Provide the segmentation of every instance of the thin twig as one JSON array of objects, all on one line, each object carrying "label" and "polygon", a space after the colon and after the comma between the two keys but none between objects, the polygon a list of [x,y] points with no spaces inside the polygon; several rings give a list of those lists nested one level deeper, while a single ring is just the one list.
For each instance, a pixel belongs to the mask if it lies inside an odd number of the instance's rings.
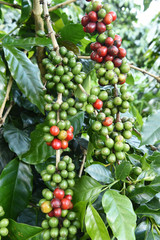
[{"label": "thin twig", "polygon": [[81,90],[81,91],[87,95],[88,97],[89,95],[85,90],[81,84],[78,84],[78,86]]},{"label": "thin twig", "polygon": [[79,173],[79,178],[81,178],[84,167],[85,162],[86,160],[87,152],[88,151],[84,150],[84,154],[81,166]]},{"label": "thin twig", "polygon": [[6,112],[5,113],[4,117],[2,118],[0,123],[0,127],[4,124],[6,119],[10,112],[14,104],[14,102],[12,101],[9,106]]},{"label": "thin twig", "polygon": [[[144,74],[146,74],[154,78],[159,82],[160,82],[160,76],[157,76],[147,71],[133,65],[134,64],[129,64],[130,66],[130,68],[134,69],[143,73]],[[90,59],[90,56],[80,56],[79,54],[78,58],[83,59]]]},{"label": "thin twig", "polygon": [[56,5],[50,8],[49,7],[49,12],[57,9],[69,4],[76,1],[77,0],[67,0],[67,1]]},{"label": "thin twig", "polygon": [[51,23],[51,19],[49,13],[47,2],[47,0],[44,0],[43,4],[44,8],[44,16],[46,20],[48,31],[49,34],[52,41],[53,47],[57,54],[58,56],[59,54],[59,46],[56,39],[56,35],[55,31],[54,31]]},{"label": "thin twig", "polygon": [[5,37],[10,35],[12,33],[17,29],[20,28],[21,25],[17,26],[14,28],[0,39],[1,42]]},{"label": "thin twig", "polygon": [[138,134],[141,138],[141,134],[140,131],[139,133],[137,129],[133,128],[133,130],[136,134],[137,132],[137,136]]},{"label": "thin twig", "polygon": [[13,83],[13,79],[14,78],[10,77],[7,88],[6,94],[4,100],[0,109],[0,119],[1,121],[2,117],[5,107],[6,103],[9,98],[10,91]]},{"label": "thin twig", "polygon": [[154,78],[159,82],[160,82],[160,77],[159,76],[155,76],[155,75],[150,73],[150,72],[147,71],[137,67],[131,64],[130,65],[131,68],[141,72],[144,74],[146,74]]},{"label": "thin twig", "polygon": [[16,4],[9,3],[4,1],[0,1],[0,4],[9,6],[17,9],[21,9],[22,7],[20,5]]}]

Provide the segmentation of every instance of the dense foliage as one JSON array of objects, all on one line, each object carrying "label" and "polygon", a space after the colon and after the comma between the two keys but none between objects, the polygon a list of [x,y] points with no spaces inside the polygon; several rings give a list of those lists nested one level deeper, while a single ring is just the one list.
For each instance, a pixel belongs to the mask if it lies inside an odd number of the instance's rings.
[{"label": "dense foliage", "polygon": [[[87,95],[95,95],[109,107],[107,96],[112,101],[112,96],[117,97],[112,90],[114,82],[110,82],[100,87],[101,93],[95,87],[101,74],[98,70],[99,66],[89,59],[77,59],[76,55],[90,56],[91,52],[90,44],[96,41],[98,34],[85,33],[80,21],[85,13],[87,2],[78,0],[70,4],[49,12],[58,43],[62,50],[68,49],[67,58],[76,59],[71,61],[68,69],[72,69],[72,64],[79,65],[80,69],[73,72],[74,77],[72,87],[66,84],[57,83],[53,85],[46,81],[50,78],[49,74],[53,72],[53,65],[62,64],[54,56],[52,43],[46,22],[46,18],[41,8],[43,4],[35,0],[16,1],[16,5],[10,0],[0,5],[0,99],[0,207],[0,235],[9,240],[44,239],[44,228],[48,229],[48,219],[43,212],[47,213],[42,206],[44,200],[55,202],[51,193],[58,186],[65,190],[63,201],[59,196],[59,204],[68,204],[67,208],[61,206],[63,215],[56,215],[68,218],[52,221],[49,226],[64,227],[71,223],[70,239],[117,240],[147,240],[160,238],[160,161],[159,145],[160,133],[159,113],[160,99],[159,83],[152,77],[132,69],[127,75],[126,83],[127,89],[135,98],[130,101],[129,111],[122,109],[120,114],[124,124],[129,136],[121,129],[121,125],[116,125],[116,130],[126,138],[126,153],[118,156],[122,161],[108,160],[108,148],[104,147],[104,137],[107,130],[112,138],[112,128],[106,130],[107,123],[103,127],[103,133],[98,131],[95,122],[94,109],[99,109],[99,105],[89,104],[96,102]],[[108,0],[117,15],[117,19],[113,24],[113,30],[123,38],[122,46],[127,49],[127,58],[129,62],[156,75],[160,66],[159,53],[159,14],[154,17],[150,25],[141,27],[137,23],[137,14],[140,10],[140,6],[131,1]],[[57,92],[63,94],[63,101],[68,104],[61,105],[61,116],[63,120],[60,125],[48,113],[52,107],[51,103],[57,100]],[[60,137],[53,129],[52,136],[58,136],[58,144],[50,147],[44,142],[44,132],[48,133],[48,120],[50,127],[56,124],[61,131]],[[55,171],[56,159],[56,150],[62,147],[61,163]],[[69,132],[65,138],[71,124],[74,129],[74,139]],[[56,0],[51,2],[49,8],[63,2]],[[82,93],[77,85],[81,83],[87,94]],[[113,108],[111,121],[114,121],[117,109]],[[54,139],[49,135],[45,135],[46,142],[50,142]],[[150,1],[144,1],[144,9],[148,9]],[[61,75],[62,68],[56,66],[56,72]],[[103,110],[97,118],[104,121]],[[49,59],[50,65],[47,69],[44,59]],[[59,111],[60,106],[54,105],[54,110]],[[49,234],[45,229],[46,239],[50,239]],[[75,77],[77,71],[81,74],[81,78]],[[113,103],[118,107],[119,98]],[[69,234],[63,228],[62,235]],[[74,207],[69,213],[64,211],[70,209]],[[51,233],[57,235],[57,229]],[[55,205],[50,209],[50,202],[49,209],[53,211]],[[72,205],[70,195],[73,195]],[[68,99],[76,98],[72,106],[73,100]],[[71,188],[67,191],[68,183]],[[125,88],[121,88],[122,95]],[[72,233],[77,234],[75,239]],[[60,181],[63,173],[64,179]],[[133,129],[130,122],[134,123]],[[64,120],[66,125],[62,127]],[[64,240],[69,238],[60,237]],[[65,76],[63,82],[67,81]]]}]

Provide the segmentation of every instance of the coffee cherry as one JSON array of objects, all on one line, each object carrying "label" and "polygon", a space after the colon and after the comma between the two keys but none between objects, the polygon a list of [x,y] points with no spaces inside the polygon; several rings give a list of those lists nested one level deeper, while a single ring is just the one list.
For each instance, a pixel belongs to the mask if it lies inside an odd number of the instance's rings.
[{"label": "coffee cherry", "polygon": [[94,112],[94,108],[91,104],[87,104],[85,108],[86,112],[89,114],[93,113]]},{"label": "coffee cherry", "polygon": [[92,7],[93,11],[94,11],[98,12],[102,7],[102,5],[97,1],[96,1],[92,3]]},{"label": "coffee cherry", "polygon": [[100,18],[104,18],[106,15],[106,10],[104,9],[100,9],[98,12],[98,17]]},{"label": "coffee cherry", "polygon": [[104,121],[101,123],[105,126],[109,126],[113,123],[112,118],[108,117],[106,117]]},{"label": "coffee cherry", "polygon": [[92,11],[91,12],[90,11],[88,15],[90,22],[97,22],[98,19],[97,14],[96,12]]},{"label": "coffee cherry", "polygon": [[118,57],[120,58],[124,58],[126,55],[126,50],[123,48],[119,48]]},{"label": "coffee cherry", "polygon": [[109,61],[113,61],[114,57],[113,59],[113,56],[109,55],[107,55],[104,59],[105,62]]},{"label": "coffee cherry", "polygon": [[92,130],[96,131],[100,131],[102,127],[102,125],[99,121],[95,121],[92,125]]},{"label": "coffee cherry", "polygon": [[110,163],[112,163],[116,162],[116,158],[115,154],[112,153],[107,157],[107,161]]},{"label": "coffee cherry", "polygon": [[108,54],[112,56],[116,56],[118,53],[118,48],[117,47],[113,45],[114,46],[110,46],[108,49]]},{"label": "coffee cherry", "polygon": [[44,213],[49,213],[52,209],[52,207],[50,201],[46,201],[42,203],[41,206],[41,211]]},{"label": "coffee cherry", "polygon": [[99,34],[97,37],[97,41],[102,44],[105,43],[106,37],[107,37],[105,33],[101,33],[103,34]]},{"label": "coffee cherry", "polygon": [[86,27],[86,26],[89,22],[90,20],[88,15],[84,15],[86,16],[83,16],[81,22],[82,26]]},{"label": "coffee cherry", "polygon": [[64,190],[57,188],[56,188],[53,193],[55,197],[56,198],[60,200],[62,200],[64,198],[65,194]]},{"label": "coffee cherry", "polygon": [[106,27],[104,23],[102,22],[98,22],[96,26],[96,28],[98,32],[98,33],[102,33],[106,31]]},{"label": "coffee cherry", "polygon": [[58,183],[60,183],[62,180],[61,176],[57,173],[55,173],[52,177],[53,182]]},{"label": "coffee cherry", "polygon": [[52,148],[56,150],[60,149],[61,147],[61,141],[58,139],[54,139],[52,142]]},{"label": "coffee cherry", "polygon": [[98,48],[97,52],[99,56],[104,57],[107,55],[107,47],[103,46],[99,48]]},{"label": "coffee cherry", "polygon": [[67,215],[67,219],[71,221],[75,220],[76,216],[76,213],[72,211],[69,211]]},{"label": "coffee cherry", "polygon": [[57,238],[59,234],[59,229],[57,228],[51,228],[50,234],[53,239]]},{"label": "coffee cherry", "polygon": [[119,58],[115,58],[113,61],[115,67],[120,67],[122,64],[122,60]]},{"label": "coffee cherry", "polygon": [[[62,212],[61,208],[55,208],[54,210],[53,208],[53,213],[55,217],[60,217]],[[63,200],[63,199],[62,198],[62,200]]]},{"label": "coffee cherry", "polygon": [[72,132],[68,130],[67,131],[67,136],[66,141],[69,141],[73,139],[73,137],[74,137]]},{"label": "coffee cherry", "polygon": [[53,126],[50,128],[50,132],[53,136],[57,136],[59,133],[59,128],[57,126]]},{"label": "coffee cherry", "polygon": [[94,22],[89,22],[86,26],[86,31],[89,33],[93,33],[96,29],[96,23]]},{"label": "coffee cherry", "polygon": [[71,225],[68,230],[70,231],[68,232],[72,235],[76,235],[77,231],[77,228],[75,226]]},{"label": "coffee cherry", "polygon": [[105,45],[108,47],[113,45],[114,41],[111,37],[107,37],[105,41]]},{"label": "coffee cherry", "polygon": [[93,105],[94,108],[99,110],[100,109],[103,107],[103,102],[99,99],[97,99],[95,103]]},{"label": "coffee cherry", "polygon": [[104,24],[107,25],[111,24],[113,20],[112,14],[108,14],[110,13],[106,14],[103,20]]},{"label": "coffee cherry", "polygon": [[65,210],[69,209],[70,204],[70,200],[66,198],[63,198],[61,201],[61,208]]},{"label": "coffee cherry", "polygon": [[114,22],[117,18],[117,16],[115,12],[114,11],[110,11],[109,14],[111,14],[111,15],[113,19]]}]

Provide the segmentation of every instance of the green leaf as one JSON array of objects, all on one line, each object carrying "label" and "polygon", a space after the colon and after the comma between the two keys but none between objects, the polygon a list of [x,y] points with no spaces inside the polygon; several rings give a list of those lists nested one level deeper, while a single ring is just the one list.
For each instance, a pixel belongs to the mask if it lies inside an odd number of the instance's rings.
[{"label": "green leaf", "polygon": [[43,123],[37,125],[35,130],[31,133],[31,146],[28,152],[21,156],[23,157],[21,157],[22,161],[23,161],[30,164],[38,164],[46,161],[50,156],[55,155],[55,150],[51,147],[46,144],[43,139],[44,134],[42,129],[46,124],[47,123]]},{"label": "green leaf", "polygon": [[140,217],[144,217],[144,216],[153,218],[155,220],[156,224],[160,225],[160,210],[154,210],[149,208],[145,205],[141,205],[140,207],[136,209],[136,214],[140,216]]},{"label": "green leaf", "polygon": [[139,204],[143,204],[150,201],[153,198],[157,192],[158,191],[155,191],[149,184],[148,186],[144,186],[137,188],[130,193],[132,194],[129,194],[129,198],[133,200],[135,202]]},{"label": "green leaf", "polygon": [[136,215],[133,209],[133,207],[131,201],[125,196],[118,193],[117,191],[113,190],[107,190],[104,194],[102,199],[102,203],[104,210],[106,214],[107,221],[112,230],[115,237],[119,240],[129,239],[130,240],[135,240],[135,235],[136,219]]},{"label": "green leaf", "polygon": [[52,43],[51,44],[51,39],[44,37],[45,38],[37,37],[32,37],[20,39],[18,39],[8,36],[6,36],[3,41],[3,46],[22,48],[23,49],[30,50],[35,46],[43,46],[41,47],[45,46],[50,47]]},{"label": "green leaf", "polygon": [[151,230],[151,224],[149,220],[147,219],[146,221],[142,221],[137,227],[135,232],[136,236],[136,239],[139,240],[144,240],[144,239],[146,240],[146,237]]},{"label": "green leaf", "polygon": [[25,22],[29,19],[31,11],[32,5],[30,0],[22,0],[22,6],[21,13],[21,17],[19,21],[20,23],[24,23]]},{"label": "green leaf", "polygon": [[144,11],[147,10],[151,2],[150,0],[143,0],[144,7]]},{"label": "green leaf", "polygon": [[68,117],[68,119],[71,123],[71,124],[74,128],[74,135],[78,134],[80,131],[82,127],[84,120],[84,113],[85,112],[81,111],[79,112],[74,116]]},{"label": "green leaf", "polygon": [[27,206],[32,190],[32,174],[30,166],[27,165],[21,162],[17,159],[14,159],[5,167],[0,176],[0,187],[1,191],[0,198],[0,202],[3,207],[5,212],[5,216],[11,218],[16,219],[20,212]]},{"label": "green leaf", "polygon": [[154,154],[148,158],[148,159],[152,161],[151,163],[151,167],[154,171],[155,172],[159,175],[160,175],[160,160],[159,162],[160,157],[160,153],[156,152],[154,152]]},{"label": "green leaf", "polygon": [[8,228],[9,232],[8,239],[11,240],[43,240],[42,233],[44,229],[43,228],[31,226],[26,224],[18,223],[10,219]]},{"label": "green leaf", "polygon": [[74,209],[76,212],[77,216],[80,221],[81,225],[81,231],[83,231],[83,225],[86,211],[87,201],[81,201],[79,202],[74,205]]},{"label": "green leaf", "polygon": [[27,57],[24,53],[14,47],[3,47],[5,55],[8,65],[10,71],[19,88],[30,101],[37,106],[42,113],[44,113],[44,92],[42,83],[40,77],[40,72],[37,66],[32,63]]},{"label": "green leaf", "polygon": [[106,183],[108,184],[113,182],[114,180],[110,171],[110,170],[103,166],[98,164],[93,164],[91,165],[84,170],[91,176],[91,177],[100,182]]},{"label": "green leaf", "polygon": [[132,167],[130,163],[126,161],[122,161],[122,162],[121,164],[116,166],[116,178],[120,180],[125,180],[128,175],[129,177],[129,173],[131,172]]},{"label": "green leaf", "polygon": [[0,58],[0,108],[2,104],[6,94],[7,84],[6,69],[5,63],[3,61],[1,55]]},{"label": "green leaf", "polygon": [[86,212],[85,221],[86,228],[87,232],[92,240],[110,240],[110,237],[107,229],[103,221],[96,210],[92,205],[89,205]]},{"label": "green leaf", "polygon": [[90,201],[88,200],[94,197],[94,198],[100,193],[103,186],[104,185],[102,185],[90,177],[88,176],[83,176],[79,179],[77,179],[74,189],[74,194],[73,198],[74,202],[85,201]]},{"label": "green leaf", "polygon": [[86,160],[86,166],[89,166],[90,164],[91,159],[92,161],[92,155],[95,148],[91,141],[89,141],[88,146]]},{"label": "green leaf", "polygon": [[160,116],[160,111],[157,111],[156,113],[148,117],[146,121],[143,126],[142,131],[142,140],[141,145],[147,145],[151,144],[154,145],[154,143],[160,139],[160,120],[159,122]]},{"label": "green leaf", "polygon": [[66,25],[60,32],[62,40],[64,41],[65,40],[70,41],[76,44],[79,43],[80,40],[84,38],[85,34],[85,32],[84,32],[81,24],[71,24],[73,23]]},{"label": "green leaf", "polygon": [[[91,78],[89,74],[88,77],[84,80],[82,85],[84,89],[85,89],[88,94],[90,94],[91,84]],[[78,87],[76,91],[75,92],[75,97],[79,98],[81,96],[82,92],[82,90]]]},{"label": "green leaf", "polygon": [[131,107],[131,111],[133,115],[136,119],[136,120],[141,127],[143,125],[143,121],[142,117],[139,112],[137,108],[132,104],[129,106]]},{"label": "green leaf", "polygon": [[68,50],[72,51],[77,55],[81,54],[80,53],[79,48],[76,46],[77,45],[72,42],[66,40],[62,41],[61,39],[58,39],[58,42],[60,46],[65,46]]},{"label": "green leaf", "polygon": [[132,73],[129,73],[127,74],[126,83],[130,85],[134,85],[134,78]]},{"label": "green leaf", "polygon": [[154,171],[151,169],[147,170],[146,170],[141,173],[138,177],[137,180],[142,180],[143,179],[145,181],[150,181],[154,179],[156,175]]},{"label": "green leaf", "polygon": [[9,145],[9,148],[19,156],[28,151],[30,147],[30,140],[26,132],[19,129],[14,126],[15,125],[9,124],[5,124],[4,129],[4,134],[3,134],[6,141]]}]

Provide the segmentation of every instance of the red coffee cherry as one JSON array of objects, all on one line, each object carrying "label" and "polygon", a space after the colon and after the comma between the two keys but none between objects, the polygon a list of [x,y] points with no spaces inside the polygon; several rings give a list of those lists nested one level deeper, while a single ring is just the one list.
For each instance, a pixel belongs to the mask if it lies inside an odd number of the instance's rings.
[{"label": "red coffee cherry", "polygon": [[72,209],[73,207],[73,203],[71,202],[70,201],[69,209]]},{"label": "red coffee cherry", "polygon": [[90,22],[86,25],[86,29],[88,33],[93,33],[96,29],[96,23],[94,22]]},{"label": "red coffee cherry", "polygon": [[121,41],[122,43],[122,37],[121,39],[120,35],[115,35],[114,41]]},{"label": "red coffee cherry", "polygon": [[50,132],[53,136],[57,136],[58,135],[60,131],[58,127],[57,126],[53,126],[50,128]]},{"label": "red coffee cherry", "polygon": [[83,27],[83,31],[86,32],[87,32],[87,31],[86,27]]},{"label": "red coffee cherry", "polygon": [[68,148],[68,141],[64,140],[62,140],[61,143],[61,148],[64,149]]},{"label": "red coffee cherry", "polygon": [[105,126],[109,126],[113,123],[112,118],[108,117],[106,117],[104,121],[101,123]]},{"label": "red coffee cherry", "polygon": [[64,190],[60,189],[61,188],[56,188],[53,193],[55,197],[56,198],[60,200],[62,200],[64,198],[65,194]]},{"label": "red coffee cherry", "polygon": [[99,99],[97,99],[95,103],[93,105],[94,108],[99,110],[100,109],[103,107],[103,102]]},{"label": "red coffee cherry", "polygon": [[109,55],[107,55],[104,59],[105,62],[109,61],[113,61],[114,57],[113,59],[113,56]]},{"label": "red coffee cherry", "polygon": [[113,19],[114,22],[117,18],[117,16],[115,12],[113,11],[111,11],[107,14],[111,14]]},{"label": "red coffee cherry", "polygon": [[94,44],[95,50],[96,50],[102,46],[102,44],[98,42],[95,42]]},{"label": "red coffee cherry", "polygon": [[106,31],[106,27],[104,23],[102,22],[98,22],[97,25],[97,29],[98,33],[102,33]]},{"label": "red coffee cherry", "polygon": [[66,210],[69,209],[71,201],[69,199],[65,198],[64,197],[61,201],[61,208]]},{"label": "red coffee cherry", "polygon": [[61,141],[58,139],[54,139],[52,142],[52,148],[56,150],[61,149]]},{"label": "red coffee cherry", "polygon": [[73,139],[73,137],[74,137],[72,132],[68,130],[67,131],[67,138],[65,140],[69,141]]},{"label": "red coffee cherry", "polygon": [[121,41],[119,40],[115,40],[114,43],[114,44],[118,49],[121,45]]},{"label": "red coffee cherry", "polygon": [[118,57],[120,58],[124,58],[126,55],[126,50],[123,48],[119,48]]},{"label": "red coffee cherry", "polygon": [[90,20],[88,15],[84,15],[86,16],[83,16],[81,22],[82,26],[84,26],[84,27],[88,24]]},{"label": "red coffee cherry", "polygon": [[119,58],[115,58],[113,61],[115,67],[120,67],[122,63],[122,60]]},{"label": "red coffee cherry", "polygon": [[114,41],[113,38],[109,37],[107,37],[105,41],[105,45],[108,47],[113,45]]},{"label": "red coffee cherry", "polygon": [[74,130],[74,126],[73,128],[72,124],[68,130],[69,132],[70,130],[73,134]]},{"label": "red coffee cherry", "polygon": [[97,53],[95,56],[95,60],[97,63],[101,63],[103,61],[103,57],[99,56]]},{"label": "red coffee cherry", "polygon": [[53,217],[54,215],[54,210],[53,210],[47,214],[49,215],[47,216]]},{"label": "red coffee cherry", "polygon": [[70,200],[71,201],[72,200],[72,196],[70,195],[66,195],[65,198]]},{"label": "red coffee cherry", "polygon": [[90,56],[91,60],[95,61],[96,52],[93,51]]},{"label": "red coffee cherry", "polygon": [[97,52],[99,56],[104,57],[107,55],[107,47],[103,46],[99,48],[98,48]]},{"label": "red coffee cherry", "polygon": [[59,199],[55,198],[51,200],[51,204],[52,208],[60,208],[61,206],[61,201]]},{"label": "red coffee cherry", "polygon": [[112,46],[108,48],[108,54],[112,56],[116,56],[118,53],[118,48],[116,46]]},{"label": "red coffee cherry", "polygon": [[54,216],[56,217],[60,217],[62,212],[61,208],[55,208],[53,211]]},{"label": "red coffee cherry", "polygon": [[89,12],[88,16],[90,21],[93,22],[97,22],[98,18],[97,13],[93,11],[92,11],[90,12]]},{"label": "red coffee cherry", "polygon": [[111,24],[113,20],[113,18],[111,14],[106,14],[106,15],[103,20],[104,24],[107,25]]},{"label": "red coffee cherry", "polygon": [[91,43],[90,45],[90,49],[94,51],[95,51],[95,43]]}]

